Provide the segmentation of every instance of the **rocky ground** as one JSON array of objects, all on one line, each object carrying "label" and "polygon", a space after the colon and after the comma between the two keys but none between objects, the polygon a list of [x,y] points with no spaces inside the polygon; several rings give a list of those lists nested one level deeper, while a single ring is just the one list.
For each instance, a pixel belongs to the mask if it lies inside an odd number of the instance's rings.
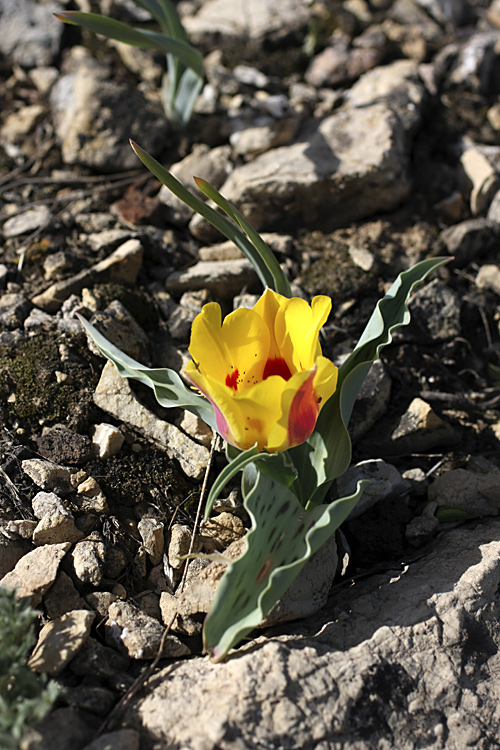
[{"label": "rocky ground", "polygon": [[[496,0],[350,0],[339,2],[196,0],[179,4],[191,39],[205,55],[206,84],[189,127],[181,135],[170,130],[159,100],[162,58],[97,38],[55,21],[56,2],[0,2],[0,524],[0,580],[26,594],[42,613],[31,668],[54,678],[65,689],[50,717],[24,739],[23,750],[176,750],[434,748],[498,748],[498,625],[500,474],[500,3]],[[260,288],[249,262],[145,172],[127,142],[131,136],[190,186],[193,174],[209,180],[261,230],[288,273],[297,295],[330,294],[334,310],[324,331],[323,352],[339,362],[353,348],[376,302],[400,271],[425,258],[447,254],[454,259],[413,295],[412,320],[373,368],[353,415],[354,465],[339,483],[340,493],[361,475],[374,480],[355,517],[346,522],[338,539],[339,562],[329,547],[278,616],[222,666],[201,657],[200,627],[222,567],[196,559],[185,569],[179,556],[189,550],[203,478],[209,464],[211,436],[197,420],[160,408],[146,389],[121,380],[88,344],[74,313],[80,312],[130,355],[150,366],[183,368],[192,321],[206,301],[218,300],[226,311],[253,301]],[[236,486],[193,540],[195,551],[238,550],[248,523]],[[131,2],[97,3],[102,11],[134,23],[147,22]],[[143,674],[158,654],[167,624],[171,624],[156,671]],[[225,461],[216,449],[208,482]],[[70,6],[97,10],[96,4],[80,0]]]}]

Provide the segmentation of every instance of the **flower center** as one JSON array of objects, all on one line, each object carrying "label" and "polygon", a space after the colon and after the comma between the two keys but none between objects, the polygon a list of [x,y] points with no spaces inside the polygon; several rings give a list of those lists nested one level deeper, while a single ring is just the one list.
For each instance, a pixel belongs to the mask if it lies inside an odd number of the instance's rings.
[{"label": "flower center", "polygon": [[275,358],[271,359],[268,359],[265,365],[263,375],[263,380],[264,380],[271,376],[276,375],[281,376],[286,382],[291,378],[291,373],[287,364],[283,358]]},{"label": "flower center", "polygon": [[227,375],[226,378],[225,382],[226,386],[234,390],[235,391],[237,391],[238,385],[239,370],[236,368],[232,373]]}]

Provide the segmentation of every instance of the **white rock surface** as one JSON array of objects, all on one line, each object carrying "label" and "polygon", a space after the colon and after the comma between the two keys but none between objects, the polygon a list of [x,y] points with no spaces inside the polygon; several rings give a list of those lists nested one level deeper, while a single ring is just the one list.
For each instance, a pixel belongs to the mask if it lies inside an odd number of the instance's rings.
[{"label": "white rock surface", "polygon": [[404,574],[391,571],[342,588],[319,615],[295,626],[288,625],[244,645],[224,664],[212,665],[207,658],[198,658],[158,672],[150,681],[147,694],[135,698],[127,716],[129,725],[149,734],[149,740],[157,748],[172,746],[201,750],[240,750],[258,747],[327,750],[405,749],[462,750],[466,747],[487,748],[495,746],[500,714],[500,695],[497,652],[500,645],[498,589],[500,582],[500,522],[489,520],[473,529],[457,529],[439,536],[430,555],[409,565]]},{"label": "white rock surface", "polygon": [[176,458],[187,475],[193,478],[200,478],[204,473],[209,457],[209,452],[207,448],[193,441],[174,425],[162,420],[139,402],[126,379],[120,377],[114,365],[109,362],[104,367],[94,395],[94,402],[101,408],[116,418],[133,426],[146,436],[165,447],[166,451],[170,458]]}]

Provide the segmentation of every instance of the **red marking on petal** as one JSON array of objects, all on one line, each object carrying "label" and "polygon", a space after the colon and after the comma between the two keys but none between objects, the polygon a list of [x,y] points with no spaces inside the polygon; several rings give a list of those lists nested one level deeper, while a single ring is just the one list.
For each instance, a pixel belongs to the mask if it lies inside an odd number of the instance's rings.
[{"label": "red marking on petal", "polygon": [[238,369],[235,369],[232,373],[227,375],[226,378],[225,382],[226,386],[236,391],[238,386],[237,383],[239,375],[239,373]]},{"label": "red marking on petal", "polygon": [[319,405],[313,385],[315,371],[313,371],[308,379],[301,387],[294,396],[289,413],[288,424],[288,431],[289,447],[294,447],[306,441],[312,433],[316,424],[319,412]]},{"label": "red marking on petal", "polygon": [[263,380],[264,380],[273,375],[278,375],[287,381],[291,378],[291,373],[287,364],[283,358],[275,358],[267,360],[264,369],[263,376]]}]

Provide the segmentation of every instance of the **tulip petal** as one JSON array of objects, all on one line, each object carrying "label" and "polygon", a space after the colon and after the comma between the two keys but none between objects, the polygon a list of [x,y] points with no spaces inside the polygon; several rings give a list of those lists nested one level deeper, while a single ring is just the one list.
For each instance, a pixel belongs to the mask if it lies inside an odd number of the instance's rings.
[{"label": "tulip petal", "polygon": [[262,379],[263,372],[268,356],[270,335],[267,326],[260,316],[252,310],[238,309],[227,316],[221,326],[220,306],[216,303],[209,303],[203,307],[201,314],[193,322],[189,351],[195,363],[200,367],[204,376],[210,376],[225,384],[234,391],[246,388]]},{"label": "tulip petal", "polygon": [[317,356],[321,355],[321,347],[319,343],[319,333],[321,328],[327,320],[331,307],[331,299],[321,295],[313,298],[310,307],[306,301],[299,298],[290,299],[277,311],[275,326],[275,331],[277,344],[291,371],[307,370],[312,367]]},{"label": "tulip petal", "polygon": [[289,299],[267,288],[263,295],[259,299],[252,309],[263,319],[267,326],[270,333],[270,337],[269,358],[274,359],[282,357],[276,340],[275,331],[275,322],[278,311]]},{"label": "tulip petal", "polygon": [[338,377],[338,369],[330,360],[320,355],[316,360],[316,371],[314,379],[314,388],[318,402],[320,411],[328,400],[336,390]]}]

